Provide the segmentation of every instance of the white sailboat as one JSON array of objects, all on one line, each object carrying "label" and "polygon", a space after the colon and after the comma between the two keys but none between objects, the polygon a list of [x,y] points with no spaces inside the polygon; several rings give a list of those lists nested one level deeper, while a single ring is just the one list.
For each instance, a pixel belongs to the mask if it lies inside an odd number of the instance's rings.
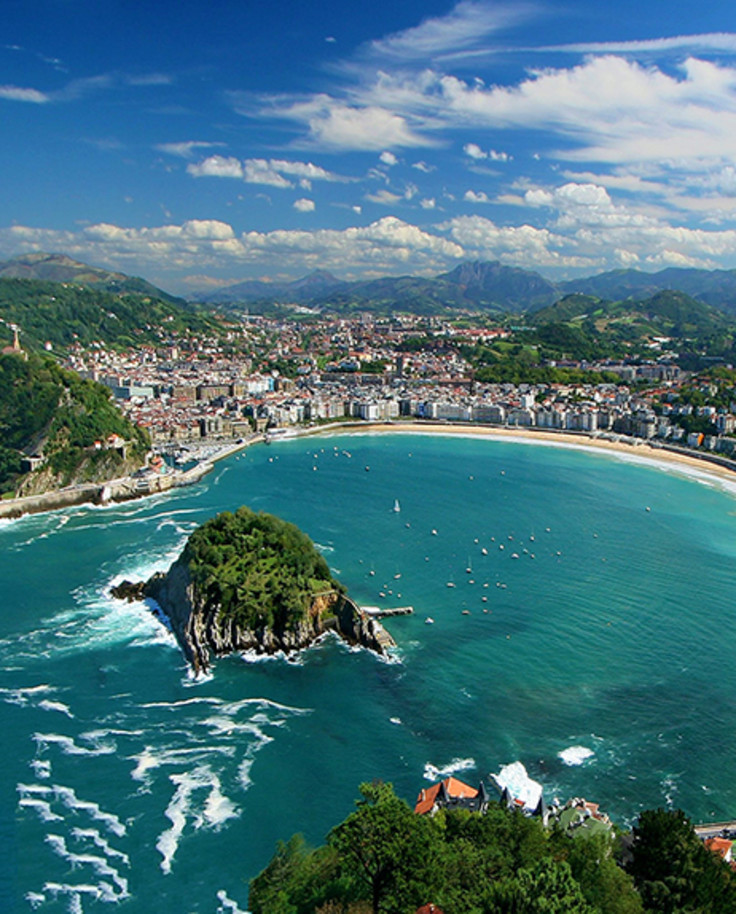
[{"label": "white sailboat", "polygon": [[395,499],[394,503],[393,510],[395,513],[399,513],[401,509],[400,504],[398,499]]}]

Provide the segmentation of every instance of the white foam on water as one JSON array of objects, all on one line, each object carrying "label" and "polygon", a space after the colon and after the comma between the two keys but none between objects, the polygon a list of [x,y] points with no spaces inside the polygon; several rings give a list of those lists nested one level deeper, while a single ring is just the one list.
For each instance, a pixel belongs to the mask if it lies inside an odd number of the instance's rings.
[{"label": "white foam on water", "polygon": [[529,777],[524,766],[519,760],[501,767],[500,773],[490,775],[500,790],[507,789],[513,798],[520,801],[525,809],[532,810],[536,809],[542,796],[542,785]]},{"label": "white foam on water", "polygon": [[30,808],[35,810],[38,814],[41,820],[45,822],[58,821],[63,821],[63,817],[53,812],[49,802],[35,797],[26,797],[19,798],[18,803],[19,807]]},{"label": "white foam on water", "polygon": [[222,699],[214,697],[194,697],[196,698],[185,699],[169,702],[164,701],[143,703],[139,706],[144,709],[161,708],[174,709],[188,705],[205,704],[213,704],[217,705],[223,703]]},{"label": "white foam on water", "polygon": [[204,812],[204,816],[208,824],[213,827],[218,828],[228,820],[232,818],[237,818],[239,811],[231,800],[222,793],[219,779],[215,776],[211,790],[205,802]]},{"label": "white foam on water", "polygon": [[248,790],[252,784],[252,780],[250,777],[250,772],[255,758],[249,757],[245,757],[238,767],[238,780],[241,786],[244,791]]},{"label": "white foam on water", "polygon": [[222,889],[217,892],[216,896],[219,903],[217,911],[217,914],[227,914],[228,911],[231,914],[248,914],[247,910],[241,909],[235,901],[229,898],[225,890]]},{"label": "white foam on water", "polygon": [[56,690],[51,686],[44,683],[40,685],[31,687],[10,689],[6,688],[0,688],[0,697],[4,701],[9,704],[20,706],[25,706],[31,703],[31,699],[38,694],[45,694]]},{"label": "white foam on water", "polygon": [[130,862],[128,855],[112,847],[106,839],[101,835],[97,829],[76,827],[71,829],[70,835],[74,838],[80,840],[89,840],[104,853],[108,857],[114,857],[120,859],[124,865],[129,866]]},{"label": "white foam on water", "polygon": [[[73,738],[61,734],[49,733],[34,733],[32,737],[36,743],[39,750],[55,745],[59,747],[63,754],[74,756],[95,756],[115,754],[116,746],[114,742],[105,742],[101,739],[97,740],[90,739],[91,749],[78,745]],[[79,739],[84,739],[86,734],[81,734]]]},{"label": "white foam on water", "polygon": [[315,542],[314,544],[318,551],[328,554],[334,552],[334,546],[330,545],[325,545]]},{"label": "white foam on water", "polygon": [[38,707],[43,710],[50,711],[55,711],[64,714],[71,719],[73,719],[74,715],[66,704],[62,702],[53,700],[46,700],[46,699],[39,702]]},{"label": "white foam on water", "polygon": [[127,759],[138,763],[131,773],[132,779],[139,781],[150,782],[149,772],[165,766],[177,766],[190,765],[194,762],[205,761],[217,755],[232,757],[237,749],[232,745],[203,745],[187,748],[170,748],[156,749],[148,744],[142,752],[128,757]]},{"label": "white foam on water", "polygon": [[576,745],[567,748],[558,753],[558,757],[566,766],[580,766],[587,760],[595,755],[594,751],[587,747]]},{"label": "white foam on water", "polygon": [[54,785],[52,789],[57,798],[68,808],[73,811],[86,813],[94,820],[102,822],[110,832],[121,838],[126,832],[125,826],[115,814],[106,812],[96,803],[79,799],[76,795],[74,789],[60,785]]},{"label": "white foam on water", "polygon": [[46,902],[46,896],[40,893],[30,891],[25,894],[24,898],[31,906],[34,910]]},{"label": "white foam on water", "polygon": [[[187,817],[192,815],[194,827],[198,828],[203,824],[220,824],[213,822],[209,822],[204,814],[192,811],[192,796],[195,791],[204,788],[209,788],[208,797],[212,796],[215,787],[219,793],[220,781],[207,765],[202,765],[189,772],[169,775],[169,780],[177,787],[164,815],[172,823],[170,828],[160,834],[156,843],[156,848],[163,857],[160,866],[164,874],[169,874],[179,842],[187,822]],[[220,794],[221,800],[226,799]],[[213,812],[217,803],[216,799]]]},{"label": "white foam on water", "polygon": [[441,780],[455,773],[476,768],[476,764],[474,758],[459,759],[461,758],[455,758],[448,764],[442,767],[438,767],[431,763],[425,763],[423,775],[426,780],[434,781]]},{"label": "white foam on water", "polygon": [[42,779],[49,778],[51,774],[51,764],[50,760],[42,759],[33,759],[29,764],[37,778]]},{"label": "white foam on water", "polygon": [[104,857],[93,854],[78,854],[69,850],[64,837],[49,833],[45,838],[46,843],[53,849],[55,853],[70,864],[72,868],[90,866],[98,876],[106,876],[110,878],[119,891],[115,895],[116,901],[129,897],[128,880],[120,874],[116,868],[110,865]]},{"label": "white foam on water", "polygon": [[69,914],[83,914],[82,901],[82,896],[89,895],[95,900],[106,902],[116,902],[120,900],[109,883],[101,882],[97,885],[87,884],[68,884],[52,882],[48,882],[43,885],[43,890],[56,896],[69,896]]}]

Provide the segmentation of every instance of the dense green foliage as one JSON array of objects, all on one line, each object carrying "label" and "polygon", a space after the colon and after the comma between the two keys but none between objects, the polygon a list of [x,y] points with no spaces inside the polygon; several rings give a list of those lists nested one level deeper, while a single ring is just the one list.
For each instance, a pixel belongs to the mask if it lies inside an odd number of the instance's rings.
[{"label": "dense green foliage", "polygon": [[221,623],[232,621],[245,628],[256,629],[265,626],[279,633],[295,627],[309,612],[316,594],[334,590],[343,592],[343,586],[332,577],[327,563],[308,537],[294,525],[263,512],[256,513],[243,506],[235,512],[223,512],[199,527],[190,537],[182,557],[187,564],[194,583],[206,600],[219,606]]},{"label": "dense green foliage", "polygon": [[[0,318],[7,323],[15,323],[21,327],[23,348],[39,351],[48,340],[55,349],[64,349],[76,342],[85,346],[97,340],[123,348],[161,341],[163,328],[166,333],[211,333],[218,326],[213,318],[203,316],[172,303],[135,293],[114,294],[85,286],[36,280],[0,279]],[[0,337],[4,345],[11,342],[12,334],[7,326],[0,324]]]},{"label": "dense green foliage", "polygon": [[668,914],[679,912],[701,912],[709,914],[732,914],[736,909],[736,880],[732,871],[697,838],[689,821],[682,811],[657,809],[643,812],[634,831],[635,840],[633,858],[630,869],[647,909]]},{"label": "dense green foliage", "polygon": [[407,804],[395,796],[390,784],[362,784],[356,810],[329,833],[326,845],[312,851],[299,835],[280,845],[268,866],[250,884],[249,909],[256,914],[413,914],[418,907],[432,902],[447,914],[643,914],[647,912],[719,914],[736,910],[736,879],[728,866],[704,847],[681,811],[643,812],[634,833],[629,873],[614,859],[619,839],[605,834],[571,837],[556,826],[546,830],[539,821],[492,803],[484,815],[459,810],[441,811],[432,817],[415,815]]},{"label": "dense green foliage", "polygon": [[21,451],[35,452],[42,449],[52,471],[63,484],[78,476],[81,468],[83,478],[97,478],[101,468],[104,476],[110,478],[123,460],[116,451],[94,450],[95,441],[105,442],[109,436],[116,435],[130,443],[134,455],[141,459],[149,446],[146,433],[131,424],[114,405],[107,388],[63,369],[50,359],[31,355],[27,361],[15,355],[0,356],[0,491],[11,491],[19,478]]}]

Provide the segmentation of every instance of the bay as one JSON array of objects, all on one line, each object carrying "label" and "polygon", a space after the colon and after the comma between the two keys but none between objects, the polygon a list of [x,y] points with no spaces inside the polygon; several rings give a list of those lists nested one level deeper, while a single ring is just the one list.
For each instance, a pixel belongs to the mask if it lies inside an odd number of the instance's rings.
[{"label": "bay", "polygon": [[[550,797],[584,796],[599,803],[621,824],[632,824],[640,809],[676,804],[698,821],[729,819],[736,809],[734,611],[736,500],[716,484],[611,455],[532,444],[455,436],[354,434],[295,439],[251,448],[221,463],[199,486],[144,501],[23,518],[0,527],[0,723],[4,737],[0,766],[2,788],[0,902],[3,910],[96,911],[120,904],[127,911],[245,912],[248,880],[268,862],[277,841],[299,830],[315,844],[350,811],[362,780],[388,779],[409,803],[430,780],[451,772],[472,783],[512,761],[521,761]],[[388,661],[328,639],[293,661],[234,657],[217,660],[209,677],[193,680],[172,637],[145,607],[118,603],[107,595],[112,582],[167,568],[197,523],[241,504],[279,514],[308,532],[358,603],[415,606],[415,615],[387,621],[399,647]]]}]

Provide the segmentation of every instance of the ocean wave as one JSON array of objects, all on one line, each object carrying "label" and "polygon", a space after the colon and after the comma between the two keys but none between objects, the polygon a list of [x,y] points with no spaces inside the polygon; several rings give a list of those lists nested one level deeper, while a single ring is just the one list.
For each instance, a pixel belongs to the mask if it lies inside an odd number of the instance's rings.
[{"label": "ocean wave", "polygon": [[[195,829],[206,825],[217,827],[229,818],[237,815],[234,805],[221,792],[220,780],[206,764],[186,773],[170,775],[170,780],[177,788],[164,813],[171,823],[171,827],[160,834],[156,842],[156,848],[162,856],[160,866],[163,873],[168,875],[171,871],[174,857],[189,817],[192,818]],[[209,789],[201,813],[193,809],[193,794],[202,789]]]},{"label": "ocean wave", "polygon": [[119,901],[129,897],[128,880],[120,874],[116,868],[110,865],[106,858],[93,854],[78,854],[68,849],[65,837],[49,833],[45,838],[46,843],[50,846],[55,853],[70,864],[72,868],[88,866],[92,868],[96,875],[109,877],[117,888],[118,892],[114,893],[114,900]]},{"label": "ocean wave", "polygon": [[50,760],[37,758],[30,761],[29,764],[37,778],[42,779],[50,778],[51,772],[51,764]]},{"label": "ocean wave", "polygon": [[442,767],[436,766],[429,762],[425,764],[423,775],[424,779],[432,781],[442,780],[457,772],[469,770],[476,768],[476,761],[472,758],[459,759],[455,757],[451,762]]},{"label": "ocean wave", "polygon": [[78,798],[74,789],[66,786],[54,785],[52,789],[54,794],[63,805],[74,812],[85,813],[92,819],[103,823],[109,831],[119,837],[126,835],[126,828],[117,815],[104,811],[97,803],[84,800]]},{"label": "ocean wave", "polygon": [[236,902],[228,897],[226,891],[221,889],[217,892],[216,896],[219,903],[217,911],[217,914],[244,914],[249,914],[246,910],[240,908]]},{"label": "ocean wave", "polygon": [[73,720],[74,715],[68,706],[62,702],[50,700],[43,700],[37,705],[40,709],[48,711],[55,711],[64,714]]},{"label": "ocean wave", "polygon": [[59,746],[64,755],[79,756],[97,756],[114,754],[117,748],[114,741],[105,742],[103,738],[94,734],[80,734],[80,739],[90,742],[91,748],[79,746],[73,738],[65,735],[52,733],[37,733],[32,737],[36,743],[38,749],[42,750],[52,745]]},{"label": "ocean wave", "polygon": [[587,760],[595,756],[594,751],[587,747],[576,745],[566,748],[558,753],[558,757],[566,766],[580,766]]},{"label": "ocean wave", "polygon": [[46,902],[46,896],[41,893],[30,891],[25,894],[24,898],[34,910]]},{"label": "ocean wave", "polygon": [[52,811],[49,801],[34,797],[22,796],[18,802],[19,807],[32,809],[37,812],[41,820],[45,822],[58,821],[63,821],[63,817]]},{"label": "ocean wave", "polygon": [[172,767],[190,765],[194,762],[203,761],[217,755],[232,757],[236,752],[235,746],[225,745],[201,745],[196,747],[180,748],[170,748],[156,749],[147,745],[142,752],[128,757],[128,760],[138,762],[130,775],[133,780],[146,782],[150,780],[149,773],[163,767]]},{"label": "ocean wave", "polygon": [[73,838],[81,840],[89,840],[104,853],[108,857],[114,857],[119,859],[127,866],[131,865],[128,855],[112,847],[106,839],[101,835],[97,829],[86,829],[75,827],[69,832]]},{"label": "ocean wave", "polygon": [[542,785],[528,776],[525,766],[519,761],[502,766],[498,774],[492,774],[491,776],[500,791],[507,789],[513,799],[521,801],[525,809],[533,810],[537,807],[542,796]]},{"label": "ocean wave", "polygon": [[45,694],[55,691],[53,687],[47,684],[41,684],[36,686],[21,688],[0,688],[0,698],[4,701],[9,704],[20,706],[25,706],[31,703],[31,698],[39,694]]}]

